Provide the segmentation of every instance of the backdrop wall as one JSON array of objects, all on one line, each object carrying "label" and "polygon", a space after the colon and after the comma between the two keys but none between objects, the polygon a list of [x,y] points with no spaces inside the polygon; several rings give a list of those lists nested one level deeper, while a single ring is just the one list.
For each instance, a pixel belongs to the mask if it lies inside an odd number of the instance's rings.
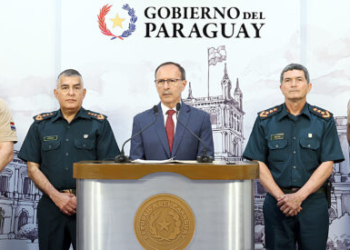
[{"label": "backdrop wall", "polygon": [[[48,1],[41,0],[29,1],[20,0],[15,2],[6,1],[0,3],[0,29],[2,36],[0,51],[0,97],[6,101],[15,119],[19,141],[15,146],[16,153],[20,148],[34,116],[39,113],[55,110],[60,107],[53,95],[57,75],[64,69],[71,68],[77,69],[83,76],[87,93],[83,107],[107,115],[119,145],[131,136],[132,120],[134,115],[157,104],[159,100],[153,81],[155,68],[162,62],[175,61],[183,65],[187,73],[188,85],[183,93],[183,98],[197,107],[200,100],[207,101],[203,108],[215,117],[214,125],[216,157],[224,159],[236,159],[240,157],[251,131],[257,112],[284,102],[279,89],[279,75],[284,66],[292,62],[303,63],[309,70],[313,85],[307,101],[332,112],[336,118],[346,162],[336,165],[333,176],[334,188],[330,222],[329,249],[345,249],[350,239],[349,228],[350,194],[349,175],[349,150],[345,138],[346,109],[349,96],[350,32],[348,11],[350,4],[347,0],[328,1],[324,0],[290,1],[271,0],[267,1],[237,1],[179,0],[174,3],[159,0],[153,1],[130,0],[126,2],[98,0]],[[16,158],[0,175],[0,211],[4,218],[0,223],[0,249],[38,249],[37,241],[31,242],[20,236],[20,228],[26,224],[33,232],[36,222],[36,208],[40,193],[27,177],[25,164]],[[263,249],[263,222],[261,212],[261,203],[265,193],[257,182],[256,189],[256,249]],[[230,80],[233,105],[221,108],[213,103],[223,96],[222,84],[225,72]],[[226,136],[222,132],[223,125],[231,131]],[[121,26],[112,27],[118,22],[117,13]],[[103,35],[109,31],[113,36]],[[122,9],[127,4],[130,10]],[[99,27],[99,18],[104,20]],[[125,152],[129,152],[128,144]]]}]

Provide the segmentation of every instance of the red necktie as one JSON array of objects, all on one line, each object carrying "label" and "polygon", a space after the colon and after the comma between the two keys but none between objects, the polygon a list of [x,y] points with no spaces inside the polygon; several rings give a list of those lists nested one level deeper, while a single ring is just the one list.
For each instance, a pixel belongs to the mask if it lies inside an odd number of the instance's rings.
[{"label": "red necktie", "polygon": [[166,121],[166,125],[165,127],[167,135],[169,145],[170,153],[171,155],[172,151],[173,144],[174,138],[174,123],[172,117],[172,116],[176,111],[169,109],[167,112],[168,116]]}]

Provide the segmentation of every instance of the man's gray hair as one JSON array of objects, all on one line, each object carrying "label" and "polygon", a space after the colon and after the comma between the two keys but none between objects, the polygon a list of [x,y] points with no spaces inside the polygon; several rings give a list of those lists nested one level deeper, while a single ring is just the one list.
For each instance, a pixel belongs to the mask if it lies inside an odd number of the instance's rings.
[{"label": "man's gray hair", "polygon": [[292,63],[288,65],[282,70],[282,72],[280,76],[280,82],[282,85],[283,81],[283,76],[285,72],[293,70],[302,70],[304,73],[307,83],[310,83],[310,79],[308,70],[307,69],[307,68],[300,64],[294,63]]},{"label": "man's gray hair", "polygon": [[73,69],[67,69],[63,71],[58,75],[57,79],[56,83],[57,81],[57,88],[60,81],[60,78],[63,76],[67,77],[76,76],[80,78],[80,83],[81,81],[82,87],[84,85],[82,76],[81,75],[77,70]]}]

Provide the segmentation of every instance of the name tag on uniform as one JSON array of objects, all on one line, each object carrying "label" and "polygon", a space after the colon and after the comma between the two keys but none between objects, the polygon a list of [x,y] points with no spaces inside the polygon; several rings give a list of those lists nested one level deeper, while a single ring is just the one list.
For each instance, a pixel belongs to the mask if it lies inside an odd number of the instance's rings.
[{"label": "name tag on uniform", "polygon": [[272,134],[271,136],[271,139],[269,140],[280,140],[284,139],[284,133],[280,133],[276,134]]},{"label": "name tag on uniform", "polygon": [[53,135],[51,136],[47,136],[42,139],[45,141],[47,141],[58,140],[58,136],[57,135]]}]

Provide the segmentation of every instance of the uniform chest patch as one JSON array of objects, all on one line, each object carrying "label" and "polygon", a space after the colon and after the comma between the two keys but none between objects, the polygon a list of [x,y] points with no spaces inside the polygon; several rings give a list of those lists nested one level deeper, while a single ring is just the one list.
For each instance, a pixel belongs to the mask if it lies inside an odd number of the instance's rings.
[{"label": "uniform chest patch", "polygon": [[283,140],[285,136],[284,133],[280,133],[276,134],[272,134],[270,138],[270,140],[273,140],[271,141],[276,140]]},{"label": "uniform chest patch", "polygon": [[58,136],[56,135],[52,135],[50,136],[46,136],[42,139],[45,141],[49,141],[58,140]]},{"label": "uniform chest patch", "polygon": [[10,126],[12,131],[16,131],[15,123],[14,122],[10,122]]}]

